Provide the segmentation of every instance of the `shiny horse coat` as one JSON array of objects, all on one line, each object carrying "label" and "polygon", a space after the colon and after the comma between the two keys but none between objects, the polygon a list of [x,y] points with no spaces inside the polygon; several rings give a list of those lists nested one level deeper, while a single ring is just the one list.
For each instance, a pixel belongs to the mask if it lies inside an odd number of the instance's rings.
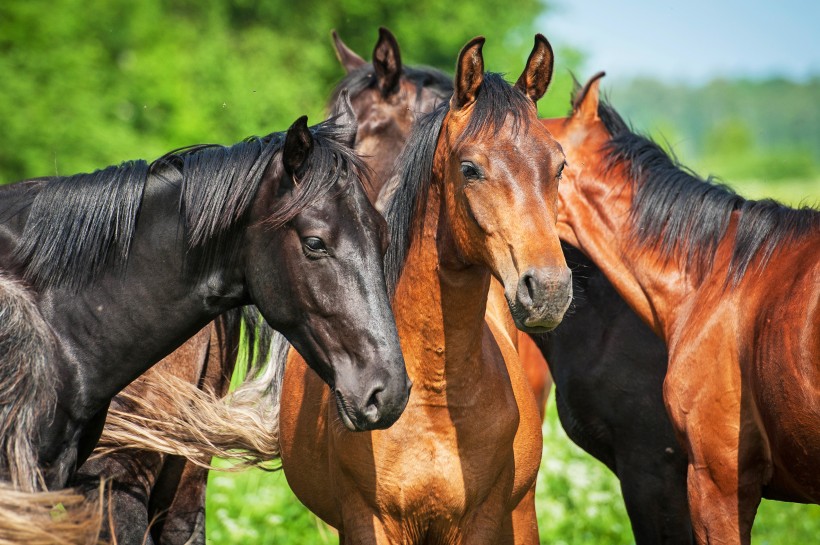
[{"label": "shiny horse coat", "polygon": [[[295,493],[309,508],[338,529],[343,543],[446,543],[538,543],[533,489],[541,452],[540,413],[517,359],[514,342],[499,324],[484,321],[490,276],[500,279],[518,325],[538,331],[555,327],[568,303],[568,276],[556,237],[531,246],[517,229],[522,216],[549,230],[552,202],[539,196],[555,187],[564,161],[559,147],[536,120],[534,102],[546,89],[552,69],[552,54],[541,36],[515,89],[493,74],[484,74],[480,38],[467,44],[458,59],[455,92],[449,104],[418,121],[400,163],[401,182],[386,210],[393,240],[387,259],[388,281],[396,280],[394,310],[413,388],[410,402],[402,418],[390,430],[352,435],[334,415],[332,396],[294,354],[287,363],[281,419],[283,468]],[[312,401],[319,394],[325,398],[323,404]],[[527,156],[543,158],[537,162],[526,161]]]},{"label": "shiny horse coat", "polygon": [[585,252],[606,275],[624,299],[668,345],[669,364],[664,383],[664,400],[676,433],[688,454],[687,488],[694,533],[698,543],[749,543],[752,523],[761,497],[811,503],[820,502],[820,475],[815,468],[820,455],[820,221],[820,211],[811,208],[791,209],[771,201],[747,201],[721,186],[698,179],[678,167],[656,144],[631,132],[614,110],[598,100],[599,75],[580,91],[570,118],[545,121],[551,132],[562,141],[570,165],[559,193],[559,231],[562,238]]}]

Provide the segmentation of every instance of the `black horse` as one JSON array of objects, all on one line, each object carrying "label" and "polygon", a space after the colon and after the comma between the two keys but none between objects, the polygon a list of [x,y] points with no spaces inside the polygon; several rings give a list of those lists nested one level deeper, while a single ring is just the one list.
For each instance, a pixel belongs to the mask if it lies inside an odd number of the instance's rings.
[{"label": "black horse", "polygon": [[[29,442],[49,487],[60,487],[90,453],[99,436],[109,402],[116,393],[223,311],[254,303],[271,326],[282,332],[337,394],[341,416],[353,428],[363,430],[387,427],[399,417],[408,399],[409,385],[384,280],[382,257],[386,247],[385,223],[367,200],[359,178],[363,166],[349,148],[355,134],[355,120],[347,110],[337,122],[326,122],[309,129],[303,116],[286,132],[246,140],[231,147],[196,146],[172,152],[153,162],[135,161],[89,174],[29,180],[0,189],[0,272],[27,287],[53,337],[53,356],[42,369],[0,368],[0,377],[29,374],[34,396],[23,388],[1,394],[11,401],[2,407],[4,420],[13,417],[29,424],[15,429],[15,437],[2,437],[0,475],[18,475],[19,452],[8,447],[23,437]],[[35,481],[36,465],[21,481]],[[0,365],[8,367],[18,360],[6,358]]]},{"label": "black horse", "polygon": [[622,299],[600,269],[578,249],[563,243],[565,257],[573,272],[574,300],[561,325],[552,332],[532,336],[548,363],[555,386],[557,410],[561,424],[572,441],[606,465],[620,480],[622,494],[637,544],[694,544],[688,506],[686,485],[687,455],[678,443],[664,405],[662,388],[667,366],[666,346]]}]

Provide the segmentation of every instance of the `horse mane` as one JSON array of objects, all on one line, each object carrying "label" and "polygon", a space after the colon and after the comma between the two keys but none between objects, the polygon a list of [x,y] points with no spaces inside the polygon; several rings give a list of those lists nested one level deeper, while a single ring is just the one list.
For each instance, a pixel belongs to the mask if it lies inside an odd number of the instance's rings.
[{"label": "horse mane", "polygon": [[[150,175],[180,186],[180,207],[189,248],[203,250],[207,270],[218,263],[225,263],[236,256],[238,232],[236,228],[245,218],[273,158],[283,147],[286,133],[278,132],[262,137],[253,137],[232,146],[198,145],[171,151],[149,165],[144,161],[128,162],[91,173],[49,179],[34,198],[22,238],[15,255],[25,266],[25,279],[39,289],[61,286],[77,291],[92,282],[107,267],[124,268],[135,232],[147,180]],[[362,163],[353,152],[338,142],[345,130],[330,120],[313,127],[314,146],[292,197],[273,211],[267,222],[273,228],[283,225],[323,195],[341,179],[363,171]]]},{"label": "horse mane", "polygon": [[711,269],[716,248],[726,233],[733,213],[737,212],[737,229],[726,279],[736,286],[745,275],[752,261],[760,256],[759,270],[763,268],[779,248],[820,232],[820,210],[807,205],[796,210],[771,199],[747,200],[713,178],[702,179],[649,138],[635,133],[605,98],[599,102],[598,115],[611,137],[605,146],[606,171],[622,166],[634,188],[631,210],[632,237],[641,245],[659,247],[662,259],[667,261],[676,257],[700,279]]},{"label": "horse mane", "polygon": [[[453,86],[452,77],[435,68],[425,66],[411,67],[402,65],[402,77],[414,84],[417,89],[417,101],[421,100],[421,90],[425,89],[442,99],[449,99],[453,92]],[[367,89],[375,88],[378,84],[373,63],[368,63],[348,73],[336,86],[331,93],[328,104],[332,106],[339,102],[340,95],[343,90],[348,90],[351,98],[358,95]]]},{"label": "horse mane", "polygon": [[[433,161],[442,124],[449,110],[449,101],[445,101],[431,112],[418,117],[402,153],[397,158],[394,174],[398,179],[397,189],[384,209],[391,240],[385,259],[385,275],[389,293],[393,296],[413,238],[420,232],[423,223],[427,201],[433,178]],[[491,131],[496,135],[510,115],[512,119],[513,130],[528,129],[528,113],[532,113],[534,106],[531,100],[504,80],[501,74],[485,73],[471,115],[461,139],[472,137],[483,131]]]}]

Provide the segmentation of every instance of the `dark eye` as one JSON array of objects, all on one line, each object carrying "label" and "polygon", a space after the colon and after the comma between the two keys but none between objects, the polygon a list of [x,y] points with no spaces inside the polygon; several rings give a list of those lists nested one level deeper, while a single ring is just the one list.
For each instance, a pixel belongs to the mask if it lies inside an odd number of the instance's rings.
[{"label": "dark eye", "polygon": [[556,179],[560,181],[562,178],[563,173],[564,169],[567,164],[568,163],[564,162],[559,167],[556,177]]},{"label": "dark eye", "polygon": [[466,180],[477,180],[481,178],[481,173],[476,165],[468,161],[461,162],[461,171]]},{"label": "dark eye", "polygon": [[303,238],[303,248],[307,257],[320,257],[328,254],[328,252],[324,242],[320,238],[311,236]]}]

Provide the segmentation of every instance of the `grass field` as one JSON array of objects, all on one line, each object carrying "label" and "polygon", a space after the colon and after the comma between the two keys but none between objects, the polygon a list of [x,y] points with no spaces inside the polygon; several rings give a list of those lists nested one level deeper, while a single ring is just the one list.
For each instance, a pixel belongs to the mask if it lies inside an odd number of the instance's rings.
[{"label": "grass field", "polygon": [[[551,398],[544,428],[544,452],[537,487],[537,508],[541,542],[556,545],[634,544],[616,477],[601,464],[570,442],[561,427]],[[336,543],[337,539],[331,530],[309,513],[291,493],[281,472],[248,471],[241,473],[211,473],[207,509],[208,543],[215,545],[308,544]],[[760,508],[753,531],[753,542],[759,545],[806,545],[820,542],[820,507],[764,501]],[[750,198],[774,197],[792,205],[820,203],[820,180],[794,180],[770,184],[751,182],[733,184],[740,193]]]}]

